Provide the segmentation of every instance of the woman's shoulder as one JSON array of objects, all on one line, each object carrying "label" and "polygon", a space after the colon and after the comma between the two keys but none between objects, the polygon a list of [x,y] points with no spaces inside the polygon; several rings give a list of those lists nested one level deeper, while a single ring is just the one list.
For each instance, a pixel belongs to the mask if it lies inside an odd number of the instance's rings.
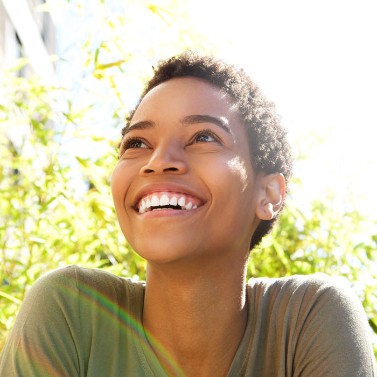
[{"label": "woman's shoulder", "polygon": [[297,275],[281,278],[260,278],[250,279],[248,286],[249,295],[252,299],[252,306],[263,308],[263,311],[268,310],[274,310],[278,307],[278,312],[282,313],[282,311],[292,314],[301,315],[305,316],[315,312],[313,308],[320,311],[325,312],[335,317],[339,315],[344,317],[355,316],[364,320],[366,316],[360,301],[350,284],[346,279],[339,277],[334,277],[321,273],[309,275]]},{"label": "woman's shoulder", "polygon": [[279,278],[269,278],[265,277],[259,278],[251,278],[248,283],[249,288],[255,292],[259,292],[265,296],[278,294],[283,295],[293,296],[297,295],[300,296],[309,294],[312,298],[322,296],[322,295],[339,296],[354,298],[355,294],[352,289],[349,283],[345,278],[332,276],[322,273],[314,273],[316,274],[304,275],[295,275]]},{"label": "woman's shoulder", "polygon": [[75,281],[84,281],[95,285],[97,284],[104,285],[122,285],[126,284],[131,285],[144,285],[144,282],[135,281],[131,279],[118,276],[108,271],[96,268],[89,268],[83,267],[76,265],[68,265],[68,266],[57,268],[42,275],[37,281],[43,284],[47,284],[53,282],[58,282],[70,280]]},{"label": "woman's shoulder", "polygon": [[72,297],[76,294],[84,294],[94,296],[99,295],[114,296],[118,296],[126,294],[139,296],[143,294],[144,288],[144,282],[138,282],[131,279],[117,276],[107,271],[98,269],[86,268],[74,265],[58,268],[43,275],[35,282],[28,293],[30,295],[48,295],[50,293],[56,296]]},{"label": "woman's shoulder", "polygon": [[[323,274],[314,274],[305,276],[293,276],[281,278],[261,278],[251,279],[248,286],[248,294],[254,327],[264,332],[262,338],[271,338],[279,351],[291,356],[295,360],[297,372],[309,365],[317,372],[312,375],[324,375],[326,371],[336,371],[333,375],[349,376],[359,375],[372,376],[374,368],[374,358],[372,350],[367,318],[366,314],[359,299],[347,280],[339,277],[333,277]],[[283,352],[279,347],[284,344]],[[313,367],[318,365],[318,370]]]},{"label": "woman's shoulder", "polygon": [[130,279],[123,278],[102,270],[86,268],[73,265],[59,268],[45,274],[38,279],[28,291],[23,301],[17,320],[21,325],[26,322],[40,324],[44,317],[46,321],[61,321],[61,317],[66,321],[71,320],[78,323],[87,318],[91,318],[105,307],[115,315],[123,310],[127,310],[138,313],[142,306],[144,291],[144,285],[140,282],[135,282]]},{"label": "woman's shoulder", "polygon": [[[40,277],[32,286],[26,295],[16,319],[15,323],[6,343],[0,364],[0,371],[7,371],[12,375],[20,375],[14,368],[21,366],[25,376],[39,376],[41,370],[51,370],[52,365],[55,369],[55,375],[76,376],[78,372],[88,361],[91,355],[101,355],[102,359],[111,360],[112,355],[116,354],[119,346],[116,342],[120,333],[127,340],[128,332],[123,330],[131,319],[140,314],[142,307],[142,299],[143,285],[117,276],[105,271],[74,266],[69,266],[54,270]],[[35,358],[38,352],[42,357],[37,357],[38,363]]]}]

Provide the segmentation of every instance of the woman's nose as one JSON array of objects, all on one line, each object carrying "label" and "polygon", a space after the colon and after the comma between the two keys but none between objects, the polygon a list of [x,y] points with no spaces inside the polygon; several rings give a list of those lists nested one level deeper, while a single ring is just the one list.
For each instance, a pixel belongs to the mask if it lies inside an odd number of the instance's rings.
[{"label": "woman's nose", "polygon": [[160,146],[154,150],[149,159],[144,166],[140,169],[140,175],[161,174],[171,173],[176,174],[183,174],[188,171],[188,166],[183,155],[183,151],[179,151],[177,145],[170,145],[168,146]]}]

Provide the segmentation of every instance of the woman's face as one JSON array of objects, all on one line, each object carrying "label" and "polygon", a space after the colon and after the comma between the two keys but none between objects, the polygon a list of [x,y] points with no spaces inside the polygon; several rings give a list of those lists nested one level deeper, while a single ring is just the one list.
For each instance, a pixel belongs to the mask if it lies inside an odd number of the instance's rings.
[{"label": "woman's face", "polygon": [[204,81],[193,78],[176,78],[163,83],[153,89],[144,97],[131,120],[129,128],[122,141],[119,160],[112,177],[112,193],[120,226],[127,240],[140,255],[151,262],[164,263],[212,256],[229,255],[236,252],[247,254],[251,236],[258,223],[255,214],[257,180],[250,162],[250,153],[245,130],[229,97],[220,90]]}]

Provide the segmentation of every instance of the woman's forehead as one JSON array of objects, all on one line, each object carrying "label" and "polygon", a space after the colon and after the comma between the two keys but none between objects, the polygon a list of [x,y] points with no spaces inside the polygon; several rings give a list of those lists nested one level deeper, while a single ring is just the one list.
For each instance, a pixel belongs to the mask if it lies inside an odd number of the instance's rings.
[{"label": "woman's forehead", "polygon": [[238,117],[238,112],[236,107],[228,94],[219,88],[202,79],[191,77],[184,77],[182,78],[175,78],[164,82],[151,89],[144,97],[141,101],[132,118],[132,122],[140,120],[138,118],[146,115],[153,116],[158,111],[169,111],[172,115],[179,113],[187,115],[198,114],[207,114],[212,115]]}]

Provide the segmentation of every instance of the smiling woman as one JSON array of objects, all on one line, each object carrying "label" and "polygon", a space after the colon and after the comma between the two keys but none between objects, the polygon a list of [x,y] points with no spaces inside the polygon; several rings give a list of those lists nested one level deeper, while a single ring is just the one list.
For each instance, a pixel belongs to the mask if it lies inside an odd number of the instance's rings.
[{"label": "smiling woman", "polygon": [[355,295],[332,278],[322,275],[283,277],[279,279],[254,279],[246,285],[245,272],[249,251],[268,233],[283,207],[287,183],[291,174],[291,158],[285,132],[279,124],[272,105],[263,98],[254,83],[241,71],[211,57],[203,57],[189,52],[161,63],[123,129],[118,163],[113,173],[111,186],[115,207],[122,232],[137,253],[147,260],[147,278],[145,283],[138,283],[97,270],[89,270],[73,266],[55,271],[40,279],[28,294],[3,352],[0,363],[1,376],[239,376],[328,376],[335,377],[374,376],[375,368],[365,313]]},{"label": "smiling woman", "polygon": [[[175,255],[179,258],[193,257],[198,252],[202,258],[207,251],[220,257],[222,248],[226,253],[244,253],[249,248],[251,228],[256,227],[256,220],[253,214],[255,184],[254,174],[250,161],[250,152],[245,130],[236,111],[230,108],[231,100],[215,87],[197,78],[186,77],[170,79],[149,91],[134,113],[131,123],[124,131],[119,163],[113,174],[112,191],[120,225],[127,239],[139,253],[149,261],[161,259],[167,261]],[[191,204],[191,209],[184,211],[168,208],[162,210],[157,201],[167,198],[166,192],[174,200],[180,200],[182,205]],[[242,162],[238,166],[245,166],[243,174],[249,178],[246,188],[236,167],[229,162],[238,157]],[[236,245],[225,236],[230,231],[238,241]],[[142,213],[139,209],[143,202],[152,210]],[[229,197],[240,199],[229,201]],[[208,234],[214,235],[209,241]]]}]

